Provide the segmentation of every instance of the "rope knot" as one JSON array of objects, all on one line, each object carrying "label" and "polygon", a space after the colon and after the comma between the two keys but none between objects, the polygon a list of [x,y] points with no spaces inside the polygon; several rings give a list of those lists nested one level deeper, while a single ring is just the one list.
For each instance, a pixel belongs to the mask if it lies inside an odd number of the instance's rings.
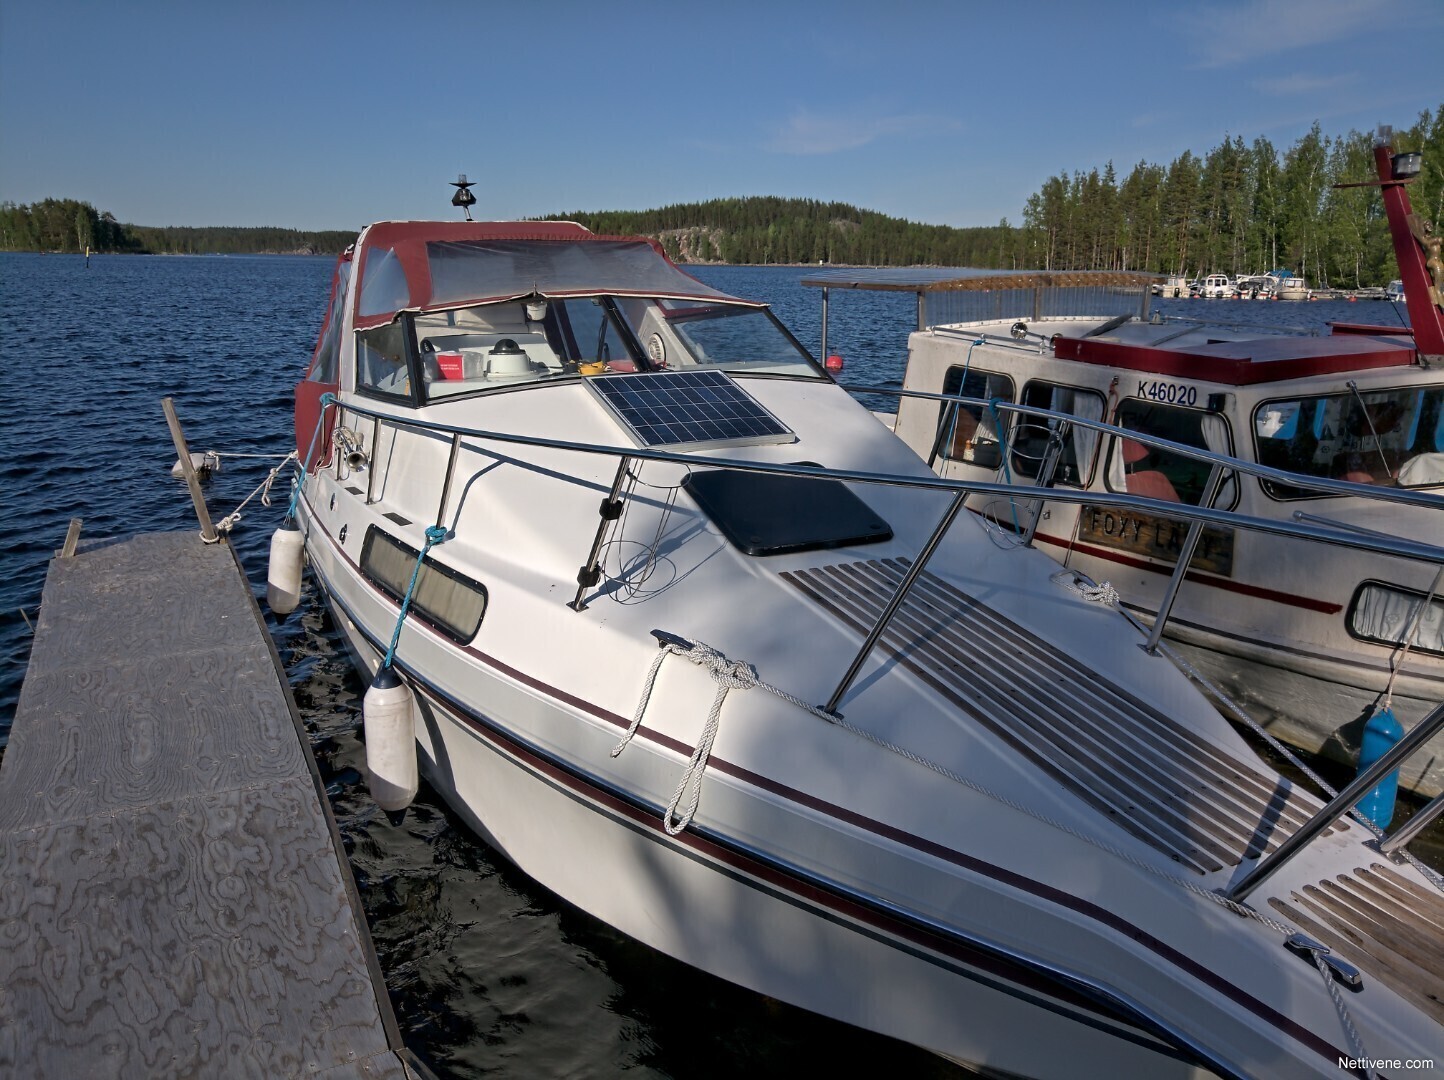
[{"label": "rope knot", "polygon": [[758,685],[758,675],[755,667],[744,661],[731,660],[718,651],[703,643],[696,642],[690,651],[677,646],[669,646],[669,651],[674,651],[706,669],[719,686],[729,689],[749,689]]},{"label": "rope knot", "polygon": [[1077,594],[1087,601],[1101,603],[1111,607],[1117,607],[1120,602],[1120,595],[1110,581],[1096,584],[1074,571],[1065,569],[1052,575],[1050,580]]}]

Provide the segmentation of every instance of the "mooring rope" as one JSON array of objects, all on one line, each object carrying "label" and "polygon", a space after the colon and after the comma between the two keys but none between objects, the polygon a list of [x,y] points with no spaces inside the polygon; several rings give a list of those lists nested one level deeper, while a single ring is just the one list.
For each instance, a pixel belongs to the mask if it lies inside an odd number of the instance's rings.
[{"label": "mooring rope", "polygon": [[[280,473],[291,460],[297,457],[297,451],[291,451],[278,464],[268,471],[266,478],[228,515],[224,517],[213,526],[217,536],[207,539],[202,532],[202,539],[207,543],[217,543],[223,535],[229,533],[242,518],[242,511],[249,502],[259,494],[263,505],[269,507],[271,503],[270,491]],[[228,455],[232,456],[261,457],[274,458],[276,455]]]},{"label": "mooring rope", "polygon": [[425,558],[431,548],[447,539],[449,532],[444,526],[428,526],[425,531],[426,541],[419,554],[410,579],[409,585],[400,607],[397,621],[386,653],[380,667],[387,669],[391,667],[394,660],[402,628],[409,612]]},{"label": "mooring rope", "polygon": [[1405,665],[1426,611],[1432,606],[1434,598],[1444,581],[1444,566],[1441,566],[1434,578],[1428,593],[1411,618],[1409,627],[1401,649],[1396,646],[1397,663],[1393,655],[1390,661],[1390,673],[1385,689],[1382,708],[1387,709],[1391,708],[1393,689],[1398,675]]}]

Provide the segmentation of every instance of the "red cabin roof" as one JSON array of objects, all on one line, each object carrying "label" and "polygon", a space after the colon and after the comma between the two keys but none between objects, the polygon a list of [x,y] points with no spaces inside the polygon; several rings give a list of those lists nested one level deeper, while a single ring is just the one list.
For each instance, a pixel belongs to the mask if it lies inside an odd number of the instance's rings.
[{"label": "red cabin roof", "polygon": [[1322,337],[1269,336],[1195,346],[1185,350],[1120,343],[1106,340],[1058,337],[1054,354],[1059,358],[1100,365],[1237,386],[1390,367],[1413,366],[1417,355],[1411,338],[1406,334],[1374,337],[1352,334]]}]

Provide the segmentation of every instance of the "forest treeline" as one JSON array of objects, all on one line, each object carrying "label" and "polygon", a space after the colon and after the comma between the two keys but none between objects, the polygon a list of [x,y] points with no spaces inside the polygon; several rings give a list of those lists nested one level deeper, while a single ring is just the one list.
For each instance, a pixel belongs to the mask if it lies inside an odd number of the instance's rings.
[{"label": "forest treeline", "polygon": [[191,254],[337,254],[357,238],[355,231],[303,231],[271,227],[151,227],[119,223],[109,211],[98,212],[89,202],[49,198],[32,204],[0,203],[0,250],[23,251],[76,252],[87,250],[106,253]]},{"label": "forest treeline", "polygon": [[[1266,139],[1228,138],[1200,158],[1188,150],[1166,166],[1140,161],[1121,179],[1113,165],[1052,177],[1024,203],[1021,224],[966,228],[922,225],[837,203],[777,198],[721,199],[639,212],[574,212],[553,217],[574,220],[598,232],[649,235],[659,240],[672,257],[688,261],[970,266],[983,268],[1130,270],[1196,276],[1214,272],[1236,274],[1288,269],[1324,286],[1353,287],[1383,284],[1397,274],[1378,188],[1334,188],[1334,184],[1374,180],[1373,135],[1326,136],[1317,125],[1282,152]],[[1395,131],[1394,148],[1422,151],[1425,169],[1409,189],[1414,208],[1424,218],[1444,226],[1444,110],[1423,112],[1412,127]]]},{"label": "forest treeline", "polygon": [[[968,266],[985,268],[1137,270],[1163,274],[1253,273],[1286,268],[1321,286],[1344,288],[1379,285],[1396,276],[1391,244],[1377,187],[1336,188],[1336,184],[1374,180],[1373,136],[1356,132],[1330,137],[1316,124],[1291,146],[1279,149],[1266,139],[1227,138],[1201,157],[1188,150],[1166,165],[1141,161],[1122,177],[1113,165],[1054,175],[1024,201],[1020,224],[959,228],[911,222],[837,202],[773,197],[726,198],[643,211],[570,212],[547,217],[578,221],[598,233],[654,236],[675,260],[690,262]],[[270,228],[160,228],[124,224],[80,201],[49,199],[28,206],[0,202],[0,250],[99,251],[167,253],[338,253],[355,238],[349,231],[311,232]],[[1423,152],[1423,171],[1409,190],[1419,216],[1444,228],[1444,109],[1443,104],[1394,134],[1395,149]]]}]

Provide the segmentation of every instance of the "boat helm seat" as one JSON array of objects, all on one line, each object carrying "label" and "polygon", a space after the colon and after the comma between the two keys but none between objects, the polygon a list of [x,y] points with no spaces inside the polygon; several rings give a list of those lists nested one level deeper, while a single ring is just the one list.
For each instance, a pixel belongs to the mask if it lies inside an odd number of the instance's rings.
[{"label": "boat helm seat", "polygon": [[[1171,502],[1183,502],[1174,485],[1166,474],[1156,468],[1125,472],[1125,489],[1130,494]],[[1135,440],[1123,439],[1121,443],[1121,454],[1126,466],[1130,467],[1144,461],[1150,456],[1151,450],[1145,445]]]},{"label": "boat helm seat", "polygon": [[1130,439],[1123,439],[1121,445],[1121,451],[1123,459],[1126,465],[1134,465],[1146,459],[1150,452],[1148,447],[1138,441]]},{"label": "boat helm seat", "polygon": [[1336,456],[1335,462],[1336,478],[1344,480],[1348,482],[1366,484],[1374,484],[1380,481],[1376,475],[1368,469],[1366,456],[1357,452],[1350,452]]},{"label": "boat helm seat", "polygon": [[1128,493],[1154,499],[1181,503],[1182,500],[1172,482],[1163,472],[1156,470],[1146,470],[1126,474],[1126,486]]}]

